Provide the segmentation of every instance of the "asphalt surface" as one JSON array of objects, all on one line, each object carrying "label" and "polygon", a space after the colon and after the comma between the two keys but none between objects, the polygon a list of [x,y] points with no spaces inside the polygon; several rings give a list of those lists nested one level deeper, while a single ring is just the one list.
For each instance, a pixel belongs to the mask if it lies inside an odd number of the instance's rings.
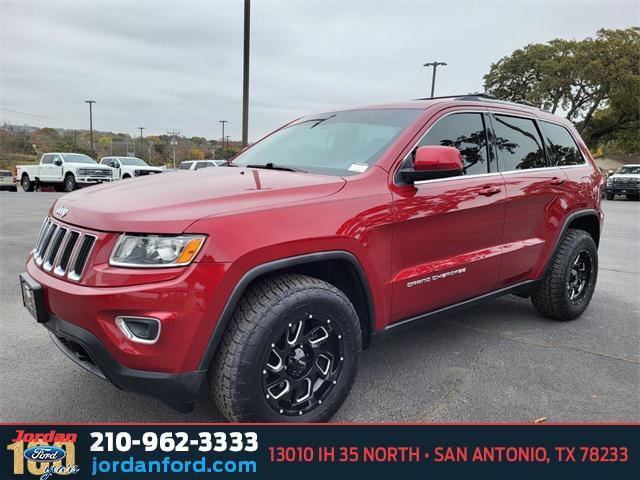
[{"label": "asphalt surface", "polygon": [[[600,272],[592,304],[580,319],[562,324],[539,317],[528,300],[508,296],[395,335],[364,353],[357,380],[352,393],[334,420],[341,421],[401,422],[528,421],[547,416],[548,421],[640,421],[640,201],[603,201],[607,217],[600,248]],[[179,414],[155,400],[119,390],[70,362],[51,342],[48,335],[22,307],[18,278],[48,208],[60,193],[0,193],[0,422],[219,421],[221,417],[203,398],[191,414]]]}]

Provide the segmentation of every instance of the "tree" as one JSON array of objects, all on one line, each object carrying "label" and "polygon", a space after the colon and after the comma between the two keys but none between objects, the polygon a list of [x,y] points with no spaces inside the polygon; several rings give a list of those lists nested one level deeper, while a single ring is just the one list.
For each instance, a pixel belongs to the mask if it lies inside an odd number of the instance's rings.
[{"label": "tree", "polygon": [[196,160],[201,160],[205,158],[204,151],[201,149],[193,147],[191,147],[188,152],[189,159]]},{"label": "tree", "polygon": [[581,41],[556,39],[544,44],[531,44],[492,64],[489,73],[484,76],[485,89],[502,99],[514,101],[525,100],[553,113],[561,113],[575,124],[578,130],[591,148],[613,143],[626,152],[640,151],[640,112],[638,102],[640,95],[640,28],[632,27],[622,30],[598,30],[596,38],[587,38]]},{"label": "tree", "polygon": [[[111,137],[107,136],[103,136],[99,138],[98,142],[101,147],[106,150],[113,146],[113,140]],[[111,154],[112,152],[112,147],[111,149]]]}]

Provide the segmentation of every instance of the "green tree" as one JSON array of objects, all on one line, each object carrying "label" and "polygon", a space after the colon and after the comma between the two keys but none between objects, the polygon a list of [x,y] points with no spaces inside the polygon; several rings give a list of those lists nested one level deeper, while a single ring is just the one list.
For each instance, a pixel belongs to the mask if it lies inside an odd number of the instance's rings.
[{"label": "green tree", "polygon": [[640,111],[638,101],[640,97],[640,28],[634,27],[621,30],[598,30],[596,38],[587,38],[581,41],[556,39],[544,44],[530,44],[493,64],[484,78],[485,88],[499,98],[513,101],[526,100],[553,113],[560,114],[575,123],[576,127],[591,148],[603,145],[616,145],[616,149],[626,152],[640,151]]}]

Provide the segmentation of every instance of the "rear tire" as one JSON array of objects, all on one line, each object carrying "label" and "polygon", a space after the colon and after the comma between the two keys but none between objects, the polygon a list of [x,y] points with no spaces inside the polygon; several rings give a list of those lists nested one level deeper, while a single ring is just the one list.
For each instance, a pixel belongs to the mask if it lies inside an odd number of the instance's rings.
[{"label": "rear tire", "polygon": [[614,198],[614,194],[610,193],[605,193],[605,196],[606,200],[613,200]]},{"label": "rear tire", "polygon": [[75,178],[73,174],[69,174],[65,177],[64,184],[64,191],[66,192],[70,192],[74,191],[77,187],[77,184]]},{"label": "rear tire", "polygon": [[332,285],[318,279],[298,274],[281,274],[260,279],[249,287],[240,301],[227,327],[210,368],[210,376],[214,400],[221,413],[231,421],[306,422],[320,422],[329,420],[338,410],[348,395],[355,379],[362,345],[360,325],[354,307],[343,293]]},{"label": "rear tire", "polygon": [[544,316],[555,320],[566,321],[574,319],[581,315],[587,307],[592,297],[596,284],[598,269],[598,261],[597,248],[592,237],[586,231],[569,229],[564,236],[549,266],[545,275],[533,292],[531,297],[533,305]]},{"label": "rear tire", "polygon": [[32,192],[34,189],[34,183],[32,182],[27,174],[24,174],[21,179],[21,186],[24,192]]}]

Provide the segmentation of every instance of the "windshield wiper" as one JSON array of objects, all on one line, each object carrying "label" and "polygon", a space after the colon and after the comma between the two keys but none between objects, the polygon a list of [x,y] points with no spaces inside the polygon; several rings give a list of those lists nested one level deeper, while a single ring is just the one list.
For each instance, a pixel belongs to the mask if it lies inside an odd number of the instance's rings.
[{"label": "windshield wiper", "polygon": [[276,170],[296,172],[309,173],[307,171],[293,167],[284,166],[275,164],[271,162],[264,164],[249,164],[245,166],[248,168],[259,168]]}]

